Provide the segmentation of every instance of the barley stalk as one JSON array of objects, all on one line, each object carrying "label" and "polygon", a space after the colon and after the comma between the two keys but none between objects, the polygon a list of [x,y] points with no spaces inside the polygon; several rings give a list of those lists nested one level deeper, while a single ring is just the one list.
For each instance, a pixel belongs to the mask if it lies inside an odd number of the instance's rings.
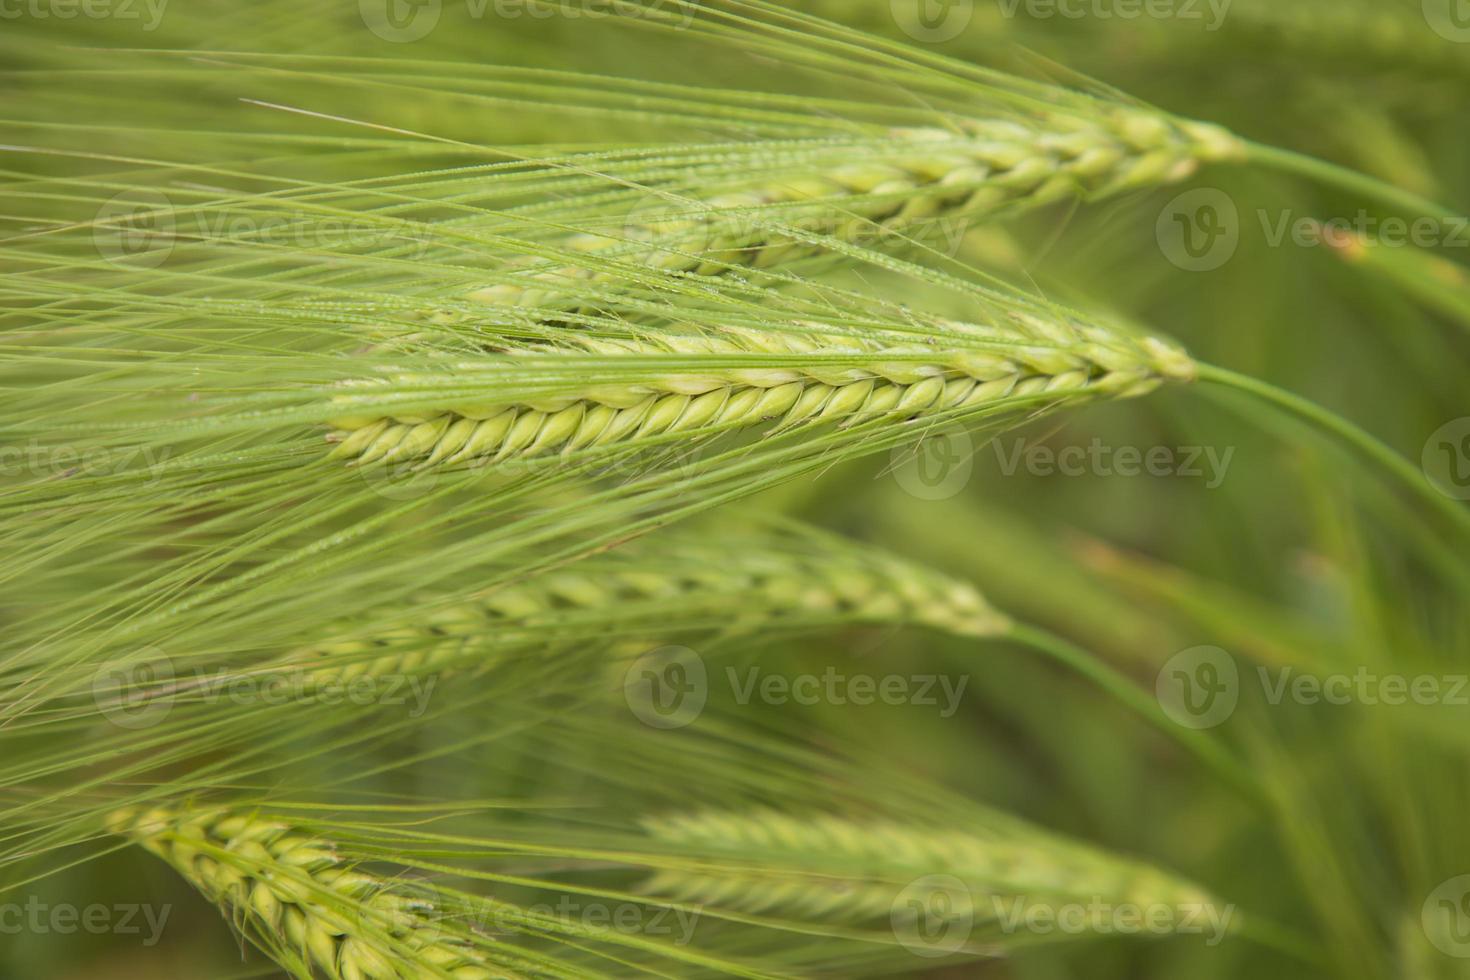
[{"label": "barley stalk", "polygon": [[1470,272],[1457,263],[1419,247],[1377,241],[1359,233],[1339,228],[1321,227],[1319,233],[1324,244],[1345,261],[1401,287],[1425,305],[1447,316],[1463,329],[1470,329]]},{"label": "barley stalk", "polygon": [[699,868],[660,868],[644,884],[648,892],[683,902],[729,907],[756,914],[780,910],[805,915],[865,920],[889,915],[903,889],[924,888],[927,875],[959,878],[971,892],[978,918],[991,914],[991,904],[979,901],[983,896],[1018,897],[1031,901],[1060,901],[1100,898],[1119,904],[1194,906],[1211,902],[1211,896],[1200,888],[1152,866],[1038,834],[1012,838],[909,825],[885,820],[854,820],[828,815],[795,816],[764,809],[740,812],[706,811],[644,819],[643,830],[662,845],[699,856]]},{"label": "barley stalk", "polygon": [[435,915],[435,908],[423,899],[402,893],[387,880],[354,868],[331,844],[289,824],[227,809],[155,808],[117,811],[108,818],[111,831],[131,837],[173,866],[208,898],[228,913],[263,950],[299,976],[365,980],[436,977],[457,980],[523,980],[523,975],[491,963],[466,931]]},{"label": "barley stalk", "polygon": [[[641,221],[633,216],[618,235],[581,234],[566,239],[561,246],[570,252],[603,253],[636,267],[717,276],[742,267],[769,269],[823,252],[831,241],[859,245],[912,234],[925,223],[960,217],[980,219],[1067,199],[1093,200],[1132,189],[1184,180],[1204,162],[1242,159],[1244,144],[1223,129],[1203,123],[1175,120],[1147,110],[1100,108],[1086,119],[1053,113],[1036,119],[962,120],[951,128],[894,129],[885,140],[846,148],[839,158],[809,162],[803,172],[725,188],[701,197],[666,196],[672,203],[662,219]],[[626,278],[622,273],[596,266],[534,259],[515,272],[515,279],[476,290],[468,298],[532,311],[578,312],[587,307],[575,294],[577,284],[607,284]]]},{"label": "barley stalk", "polygon": [[[583,394],[505,402],[493,397],[494,384],[516,366],[527,372],[576,363],[565,354],[544,348],[449,365],[444,374],[457,382],[487,384],[492,393],[481,402],[452,401],[427,411],[372,413],[370,395],[339,396],[339,405],[363,404],[362,414],[343,412],[329,438],[337,443],[330,456],[362,464],[422,460],[424,466],[524,457],[628,445],[640,440],[681,433],[694,436],[750,427],[774,420],[776,430],[824,421],[852,426],[877,419],[906,420],[966,409],[1051,406],[1103,396],[1130,397],[1147,393],[1166,380],[1192,380],[1196,366],[1186,354],[1155,338],[1133,338],[1100,327],[1016,313],[1005,327],[944,323],[934,344],[949,342],[948,350],[928,345],[894,346],[849,336],[820,337],[728,330],[706,336],[661,335],[633,341],[586,339],[579,348],[609,357],[647,358],[662,355],[705,359],[709,367],[652,374],[638,383],[591,384]],[[402,380],[432,383],[433,377]]]}]

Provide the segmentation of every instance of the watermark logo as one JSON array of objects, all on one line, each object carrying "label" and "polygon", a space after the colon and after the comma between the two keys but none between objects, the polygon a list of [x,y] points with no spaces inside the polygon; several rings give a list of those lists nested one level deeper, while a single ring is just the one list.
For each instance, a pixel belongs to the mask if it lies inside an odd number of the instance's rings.
[{"label": "watermark logo", "polygon": [[1436,430],[1425,443],[1421,457],[1423,471],[1431,485],[1442,494],[1453,499],[1470,501],[1470,415],[1450,421]]},{"label": "watermark logo", "polygon": [[1335,216],[1324,219],[1299,215],[1289,209],[1274,213],[1265,209],[1257,209],[1256,216],[1265,245],[1273,250],[1289,244],[1303,249],[1326,247],[1350,252],[1366,241],[1379,248],[1452,249],[1470,249],[1470,218],[1458,217],[1441,218],[1422,216],[1411,220],[1396,216],[1379,217],[1362,208],[1350,216]]},{"label": "watermark logo", "polygon": [[172,709],[175,672],[172,660],[160,650],[145,648],[127,656],[113,659],[103,664],[95,673],[92,680],[92,694],[94,702],[101,714],[116,726],[127,729],[143,729],[162,722]]},{"label": "watermark logo", "polygon": [[1001,473],[1008,477],[1022,471],[1036,477],[1077,477],[1090,475],[1104,478],[1171,477],[1202,480],[1206,489],[1216,489],[1223,484],[1235,452],[1235,447],[1193,446],[1111,446],[1096,436],[1086,444],[1072,444],[1055,448],[1045,443],[1031,443],[1022,436],[1009,440],[997,438],[992,443]]},{"label": "watermark logo", "polygon": [[1321,218],[1288,210],[1254,209],[1252,221],[1244,221],[1234,202],[1220,190],[1205,188],[1182,193],[1167,204],[1156,221],[1156,236],[1162,252],[1174,266],[1190,271],[1214,271],[1230,261],[1247,231],[1268,249],[1297,248],[1304,249],[1329,248],[1350,257],[1361,254],[1364,248],[1470,249],[1470,218],[1421,216],[1412,220],[1395,216],[1381,217],[1360,208],[1355,214]]},{"label": "watermark logo", "polygon": [[709,695],[708,675],[704,661],[697,652],[687,647],[672,645],[652,650],[638,657],[624,675],[623,691],[626,702],[635,716],[650,727],[665,730],[681,728],[693,723],[703,711]]},{"label": "watermark logo", "polygon": [[1084,901],[1061,901],[1051,898],[1033,900],[1025,896],[992,895],[991,900],[995,919],[1005,934],[1029,933],[1036,935],[1202,935],[1207,946],[1217,946],[1229,932],[1237,910],[1233,904],[1217,905],[1209,902],[1171,903],[1116,902],[1100,896]]},{"label": "watermark logo", "polygon": [[437,26],[442,12],[441,0],[359,0],[359,12],[363,22],[374,35],[391,43],[409,43],[423,39]]},{"label": "watermark logo", "polygon": [[146,474],[155,481],[161,477],[172,455],[172,447],[134,446],[109,449],[101,447],[82,447],[64,444],[48,445],[33,439],[23,445],[0,445],[0,476],[24,476],[42,478],[60,478],[83,474],[93,477],[123,473]]},{"label": "watermark logo", "polygon": [[698,268],[704,258],[719,258],[710,254],[722,236],[734,244],[761,240],[763,228],[749,216],[738,214],[712,213],[697,200],[684,199],[674,194],[650,194],[629,210],[624,219],[621,240],[586,235],[591,251],[610,250],[623,261],[643,260],[664,268]]},{"label": "watermark logo", "polygon": [[465,4],[468,15],[477,21],[485,16],[487,8],[492,8],[496,17],[513,20],[523,16],[538,20],[554,18],[600,20],[614,17],[631,18],[645,18],[671,25],[676,29],[685,29],[691,24],[698,11],[698,4],[692,0],[643,0],[635,5],[623,0],[466,0]]},{"label": "watermark logo", "polygon": [[168,259],[176,240],[175,216],[171,201],[164,193],[148,190],[124,191],[109,199],[99,208],[92,225],[93,244],[99,255],[109,263],[133,269],[157,268]]},{"label": "watermark logo", "polygon": [[1421,924],[1430,943],[1443,954],[1457,958],[1470,958],[1470,874],[1453,877],[1441,884],[1426,898],[1421,911]]},{"label": "watermark logo", "polygon": [[[1188,445],[1171,446],[1112,445],[1095,436],[1085,443],[1070,443],[1057,446],[1020,437],[998,437],[988,441],[1000,474],[1008,478],[1021,474],[1044,479],[1084,477],[1113,478],[1173,478],[1198,480],[1210,491],[1224,484],[1236,451],[1235,447]],[[937,431],[914,445],[897,447],[890,453],[890,466],[884,473],[892,473],[902,489],[923,500],[945,499],[960,493],[972,478],[976,454],[968,432],[955,429]]]},{"label": "watermark logo", "polygon": [[129,729],[143,729],[163,722],[177,703],[247,706],[320,705],[350,704],[360,707],[404,707],[412,718],[423,716],[438,682],[438,675],[397,672],[352,673],[347,665],[339,670],[328,667],[304,669],[288,664],[245,671],[197,666],[190,671],[177,670],[171,659],[159,651],[149,648],[133,656],[111,660],[95,671],[91,693],[100,713],[116,726]]},{"label": "watermark logo", "polygon": [[421,498],[433,492],[438,487],[445,472],[440,466],[426,466],[422,455],[407,458],[392,460],[384,459],[361,465],[354,464],[354,469],[373,493],[388,500],[402,502]]},{"label": "watermark logo", "polygon": [[1234,255],[1238,247],[1241,233],[1239,211],[1232,199],[1222,191],[1214,188],[1197,188],[1178,195],[1167,204],[1158,217],[1155,230],[1158,244],[1164,256],[1175,266],[1186,271],[1211,271],[1223,267]]},{"label": "watermark logo", "polygon": [[904,33],[915,40],[926,43],[943,43],[954,39],[964,32],[971,22],[974,14],[974,0],[890,0],[890,12],[895,22]]},{"label": "watermark logo", "polygon": [[91,20],[142,21],[141,30],[146,33],[156,30],[162,23],[168,0],[0,0],[0,21],[13,21],[27,18],[39,20],[53,19],[67,21],[81,17]]},{"label": "watermark logo", "polygon": [[[1258,687],[1265,704],[1273,707],[1283,705],[1382,708],[1409,706],[1470,707],[1470,674],[1377,672],[1362,664],[1350,672],[1320,673],[1301,671],[1291,666],[1273,668],[1258,664],[1250,675],[1252,690]],[[1180,652],[1166,662],[1156,678],[1156,698],[1167,716],[1181,726],[1198,729],[1216,727],[1232,715],[1246,684],[1233,657],[1218,647],[1200,646]]]},{"label": "watermark logo", "polygon": [[1425,19],[1433,31],[1441,37],[1454,43],[1470,43],[1470,0],[1422,0],[1422,8]]},{"label": "watermark logo", "polygon": [[935,958],[954,954],[965,947],[973,931],[976,919],[974,899],[967,885],[954,875],[935,874],[922,877],[907,884],[895,898],[890,909],[890,922],[893,934],[903,948],[920,957]]},{"label": "watermark logo", "polygon": [[742,672],[733,667],[726,667],[725,674],[736,702],[744,707],[753,701],[773,705],[793,704],[808,707],[824,704],[837,706],[904,705],[937,708],[941,718],[947,719],[957,713],[970,677],[930,674],[899,675],[846,674],[829,665],[821,674],[805,673],[792,676],[763,672],[759,666],[753,666]]},{"label": "watermark logo", "polygon": [[1289,701],[1298,705],[1367,706],[1470,706],[1470,675],[1377,673],[1361,665],[1352,674],[1339,672],[1330,674],[1299,673],[1292,667],[1281,668],[1273,672],[1263,665],[1256,670],[1266,701],[1273,706]]},{"label": "watermark logo", "polygon": [[291,704],[353,705],[359,707],[406,707],[410,718],[422,717],[440,677],[436,674],[421,674],[387,671],[352,672],[348,663],[339,668],[323,667],[307,670],[283,665],[279,668],[242,672],[218,668],[211,673],[201,666],[175,688],[194,702],[206,704],[227,703],[242,707],[253,705],[276,706]]},{"label": "watermark logo", "polygon": [[422,223],[365,214],[345,218],[304,211],[281,210],[270,213],[242,213],[233,210],[196,207],[177,209],[164,193],[148,190],[126,191],[102,203],[91,225],[95,249],[108,263],[131,269],[160,267],[181,242],[204,247],[257,248],[301,253],[308,259],[332,258],[342,253],[380,252],[388,250],[398,259],[422,258],[431,242],[431,229]]},{"label": "watermark logo", "polygon": [[95,935],[141,936],[141,946],[152,947],[159,942],[172,909],[170,904],[159,905],[129,903],[76,905],[69,903],[48,904],[36,896],[29,896],[25,902],[0,902],[0,935],[73,935],[79,933]]},{"label": "watermark logo", "polygon": [[1197,646],[1177,653],[1164,664],[1156,677],[1156,697],[1165,714],[1177,724],[1190,729],[1206,729],[1220,725],[1232,715],[1238,703],[1240,688],[1238,667],[1233,657],[1223,649],[1213,646]]},{"label": "watermark logo", "polygon": [[961,492],[970,481],[974,465],[974,447],[970,434],[964,429],[949,428],[933,431],[915,444],[895,446],[890,455],[890,470],[899,486],[912,496],[922,500],[934,501],[951,498]]},{"label": "watermark logo", "polygon": [[1234,0],[998,0],[1001,13],[1008,18],[1015,18],[1022,10],[1029,19],[1044,20],[1060,17],[1071,20],[1083,19],[1133,21],[1143,19],[1203,22],[1205,32],[1217,32],[1223,25]]},{"label": "watermark logo", "polygon": [[581,935],[608,932],[658,938],[679,947],[691,944],[702,913],[702,905],[668,907],[631,901],[616,902],[589,900],[587,896],[566,894],[525,906],[497,902],[467,901],[461,892],[419,875],[402,874],[372,902],[353,903],[352,921],[362,929],[398,935],[410,931],[425,944],[461,945],[478,937],[486,939],[523,932],[528,915],[542,925],[574,930]]},{"label": "watermark logo", "polygon": [[[693,21],[698,7],[688,0],[653,0],[637,5],[621,0],[463,0],[464,18],[476,23],[491,15],[500,20],[517,20],[524,17],[539,21],[553,18],[597,20],[616,17],[656,19],[677,29],[687,28]],[[359,15],[369,31],[383,40],[392,43],[411,43],[424,39],[438,27],[444,10],[443,0],[359,0]]]},{"label": "watermark logo", "polygon": [[523,909],[498,905],[489,925],[493,934],[513,934],[524,927],[524,916],[528,914],[539,918],[542,922],[553,921],[567,927],[573,927],[583,933],[607,930],[620,934],[657,937],[681,947],[691,944],[701,913],[700,906],[675,908],[644,905],[630,902],[611,903],[586,900],[582,897],[562,894],[555,902],[542,902]]}]

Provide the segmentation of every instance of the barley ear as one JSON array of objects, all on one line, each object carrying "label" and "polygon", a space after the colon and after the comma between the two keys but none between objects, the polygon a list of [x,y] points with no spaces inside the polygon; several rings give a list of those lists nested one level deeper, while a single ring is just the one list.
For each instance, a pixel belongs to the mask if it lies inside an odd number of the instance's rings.
[{"label": "barley ear", "polygon": [[[484,396],[446,398],[440,407],[383,415],[372,412],[373,391],[393,382],[363,383],[351,393],[333,396],[340,413],[328,438],[333,459],[351,455],[363,467],[388,460],[422,460],[428,466],[630,448],[671,437],[687,440],[764,425],[773,433],[815,425],[900,424],[927,417],[992,414],[1010,409],[1039,411],[1098,398],[1136,398],[1167,382],[1191,382],[1197,373],[1193,359],[1173,345],[1154,337],[1136,337],[1096,325],[1019,310],[997,324],[936,323],[933,345],[903,345],[842,335],[817,336],[711,328],[706,335],[652,334],[636,341],[593,340],[443,364],[445,378],[486,388]],[[561,395],[515,400],[496,395],[520,373],[565,369],[590,353],[602,359],[587,372],[606,372]],[[604,360],[623,357],[642,365],[650,358],[667,358],[669,369],[622,382]],[[435,378],[417,376],[398,380],[421,385]]]},{"label": "barley ear", "polygon": [[131,838],[167,862],[232,919],[253,942],[285,968],[303,978],[326,976],[348,980],[397,980],[405,977],[444,978],[448,980],[527,980],[526,975],[493,963],[471,932],[440,916],[430,901],[402,893],[391,881],[355,867],[331,843],[299,828],[243,810],[161,808],[118,810],[107,817],[108,830]]},{"label": "barley ear", "polygon": [[862,921],[890,916],[899,897],[915,889],[944,887],[937,881],[958,879],[970,895],[970,910],[977,921],[994,920],[998,904],[987,899],[1018,899],[1025,904],[1053,907],[1082,900],[1189,910],[1215,902],[1207,891],[1161,869],[1038,832],[1000,835],[913,825],[882,819],[858,820],[823,814],[786,814],[765,808],[740,812],[714,811],[669,814],[644,820],[643,830],[663,848],[698,859],[692,866],[668,861],[645,882],[645,890],[677,901],[721,906],[758,914],[778,913]]}]

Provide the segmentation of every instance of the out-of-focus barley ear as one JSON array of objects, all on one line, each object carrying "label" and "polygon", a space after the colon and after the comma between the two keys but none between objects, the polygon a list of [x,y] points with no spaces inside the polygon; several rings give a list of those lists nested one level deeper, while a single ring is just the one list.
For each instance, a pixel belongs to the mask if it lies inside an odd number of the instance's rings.
[{"label": "out-of-focus barley ear", "polygon": [[1318,230],[1322,242],[1344,261],[1405,290],[1423,304],[1447,317],[1460,328],[1470,330],[1470,271],[1456,262],[1406,243],[1385,243],[1353,231],[1322,224]]},{"label": "out-of-focus barley ear", "polygon": [[741,811],[709,811],[669,814],[643,820],[643,829],[663,850],[698,858],[698,867],[660,866],[644,883],[645,891],[669,900],[735,909],[755,914],[780,913],[860,921],[887,916],[904,887],[933,875],[957,879],[972,893],[976,918],[994,917],[996,910],[984,897],[1018,898],[1030,903],[1056,903],[1081,900],[1183,909],[1215,902],[1210,894],[1192,883],[1148,864],[1040,833],[990,835],[876,819],[864,820],[825,814],[789,814],[767,809]]},{"label": "out-of-focus barley ear", "polygon": [[369,635],[322,642],[290,651],[275,665],[279,670],[304,672],[308,685],[334,684],[359,678],[480,670],[500,662],[508,652],[527,648],[548,653],[561,640],[584,643],[607,636],[650,637],[715,628],[724,633],[759,634],[839,623],[914,624],[965,638],[1005,636],[1013,624],[969,584],[912,561],[789,521],[775,527],[753,529],[739,536],[678,532],[656,535],[623,551],[525,578],[467,602],[441,607],[428,598],[403,610],[402,624]]}]

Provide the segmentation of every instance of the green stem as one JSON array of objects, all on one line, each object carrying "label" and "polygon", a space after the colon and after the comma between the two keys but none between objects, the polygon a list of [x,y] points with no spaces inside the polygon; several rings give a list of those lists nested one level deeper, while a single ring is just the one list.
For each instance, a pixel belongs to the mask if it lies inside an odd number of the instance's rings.
[{"label": "green stem", "polygon": [[1422,196],[1349,168],[1287,149],[1248,142],[1248,156],[1253,161],[1278,170],[1300,176],[1393,206],[1401,210],[1434,217],[1440,220],[1458,220],[1461,216],[1451,209]]},{"label": "green stem", "polygon": [[1423,474],[1401,456],[1370,434],[1334,413],[1300,396],[1263,381],[1222,368],[1200,363],[1198,378],[1252,395],[1322,429],[1365,457],[1423,503],[1444,516],[1470,538],[1470,511],[1437,491]]},{"label": "green stem", "polygon": [[1061,637],[1035,626],[1017,624],[1007,633],[1007,637],[1061,663],[1085,677],[1114,697],[1205,764],[1228,784],[1254,803],[1265,805],[1268,801],[1259,786],[1244,766],[1203,731],[1186,728],[1173,721],[1154,698],[1141,689],[1131,680],[1088,651]]},{"label": "green stem", "polygon": [[[1035,626],[1016,624],[1005,636],[1064,665],[1085,677],[1116,698],[1203,763],[1233,789],[1251,802],[1269,810],[1273,803],[1246,767],[1203,731],[1182,727],[1169,718],[1160,705],[1128,678],[1086,650],[1061,637]],[[1240,937],[1307,963],[1322,964],[1323,957],[1321,949],[1291,930],[1253,915],[1247,915],[1239,931]]]}]

